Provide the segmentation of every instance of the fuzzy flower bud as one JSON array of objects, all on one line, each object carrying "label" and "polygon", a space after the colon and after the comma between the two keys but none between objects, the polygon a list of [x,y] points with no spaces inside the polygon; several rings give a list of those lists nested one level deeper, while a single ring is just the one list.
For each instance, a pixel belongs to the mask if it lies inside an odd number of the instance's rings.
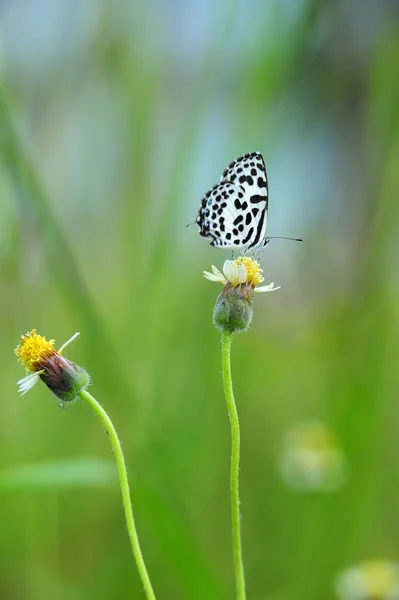
[{"label": "fuzzy flower bud", "polygon": [[228,283],[219,295],[214,306],[213,317],[214,326],[221,331],[227,331],[231,333],[238,332],[245,332],[248,328],[251,322],[253,314],[252,302],[253,292],[252,288],[245,284],[235,287]]},{"label": "fuzzy flower bud", "polygon": [[54,346],[54,340],[47,341],[45,337],[39,335],[33,330],[21,337],[21,341],[15,352],[20,362],[29,374],[18,382],[19,390],[21,396],[26,393],[41,379],[62,402],[69,402],[75,399],[81,390],[86,388],[90,382],[90,376],[83,368],[62,356],[63,351],[67,345],[77,337],[78,332],[57,351]]},{"label": "fuzzy flower bud", "polygon": [[211,281],[217,282],[224,286],[223,290],[218,297],[213,312],[213,320],[215,327],[222,331],[231,333],[240,332],[245,332],[248,328],[251,322],[253,313],[252,305],[254,293],[272,291],[279,289],[272,282],[270,285],[257,287],[259,283],[263,282],[262,271],[258,262],[251,258],[247,257],[240,257],[235,260],[226,260],[223,267],[223,274],[212,265],[212,273],[204,271],[204,276]]}]

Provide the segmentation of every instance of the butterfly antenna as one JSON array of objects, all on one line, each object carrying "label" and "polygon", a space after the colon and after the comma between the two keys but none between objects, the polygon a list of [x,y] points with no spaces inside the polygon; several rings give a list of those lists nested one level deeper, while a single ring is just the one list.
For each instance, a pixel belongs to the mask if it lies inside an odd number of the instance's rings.
[{"label": "butterfly antenna", "polygon": [[198,223],[195,221],[191,223],[188,223],[186,226],[186,228],[192,225],[194,225]]},{"label": "butterfly antenna", "polygon": [[300,242],[302,242],[305,240],[302,238],[294,238],[282,236],[273,236],[269,237],[269,236],[265,239],[269,240],[270,239],[283,239]]}]

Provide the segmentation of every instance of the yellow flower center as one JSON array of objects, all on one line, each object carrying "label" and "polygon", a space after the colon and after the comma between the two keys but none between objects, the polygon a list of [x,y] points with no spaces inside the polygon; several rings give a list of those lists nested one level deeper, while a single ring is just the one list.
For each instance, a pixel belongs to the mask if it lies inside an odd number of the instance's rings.
[{"label": "yellow flower center", "polygon": [[260,267],[259,263],[255,260],[249,257],[239,257],[234,261],[237,266],[239,266],[243,263],[246,268],[247,272],[247,282],[254,288],[260,283],[264,281],[264,279],[262,276],[262,270]]},{"label": "yellow flower center", "polygon": [[20,345],[15,349],[15,353],[18,359],[28,372],[35,372],[41,370],[43,367],[43,362],[53,355],[57,353],[54,346],[54,340],[47,341],[46,338],[36,333],[35,329],[21,337]]}]

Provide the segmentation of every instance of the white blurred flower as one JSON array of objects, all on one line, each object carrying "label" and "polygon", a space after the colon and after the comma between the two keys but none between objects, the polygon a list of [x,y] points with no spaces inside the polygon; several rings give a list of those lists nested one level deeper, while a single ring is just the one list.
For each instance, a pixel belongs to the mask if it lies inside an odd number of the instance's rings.
[{"label": "white blurred flower", "polygon": [[314,491],[322,491],[329,492],[338,490],[346,481],[348,468],[346,459],[339,447],[332,432],[325,424],[315,421],[297,423],[284,437],[283,444],[278,466],[283,479],[288,486],[296,490],[305,492]]},{"label": "white blurred flower", "polygon": [[390,561],[378,559],[363,562],[348,569],[342,572],[337,579],[336,588],[337,594],[340,600],[399,600],[399,564]]}]

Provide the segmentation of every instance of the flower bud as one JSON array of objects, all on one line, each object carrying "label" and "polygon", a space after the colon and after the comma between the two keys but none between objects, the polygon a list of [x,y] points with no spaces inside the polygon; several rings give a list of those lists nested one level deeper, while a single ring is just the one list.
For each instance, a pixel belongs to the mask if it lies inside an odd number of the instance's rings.
[{"label": "flower bud", "polygon": [[54,394],[64,402],[68,402],[73,401],[81,390],[86,388],[90,382],[90,376],[82,367],[58,354],[55,354],[46,361],[44,373],[40,374],[41,379]]},{"label": "flower bud", "polygon": [[228,283],[219,295],[216,301],[213,313],[213,322],[216,328],[221,331],[233,333],[244,332],[248,329],[252,319],[253,313],[252,303],[253,293],[253,288],[249,285],[245,284],[234,286]]}]

